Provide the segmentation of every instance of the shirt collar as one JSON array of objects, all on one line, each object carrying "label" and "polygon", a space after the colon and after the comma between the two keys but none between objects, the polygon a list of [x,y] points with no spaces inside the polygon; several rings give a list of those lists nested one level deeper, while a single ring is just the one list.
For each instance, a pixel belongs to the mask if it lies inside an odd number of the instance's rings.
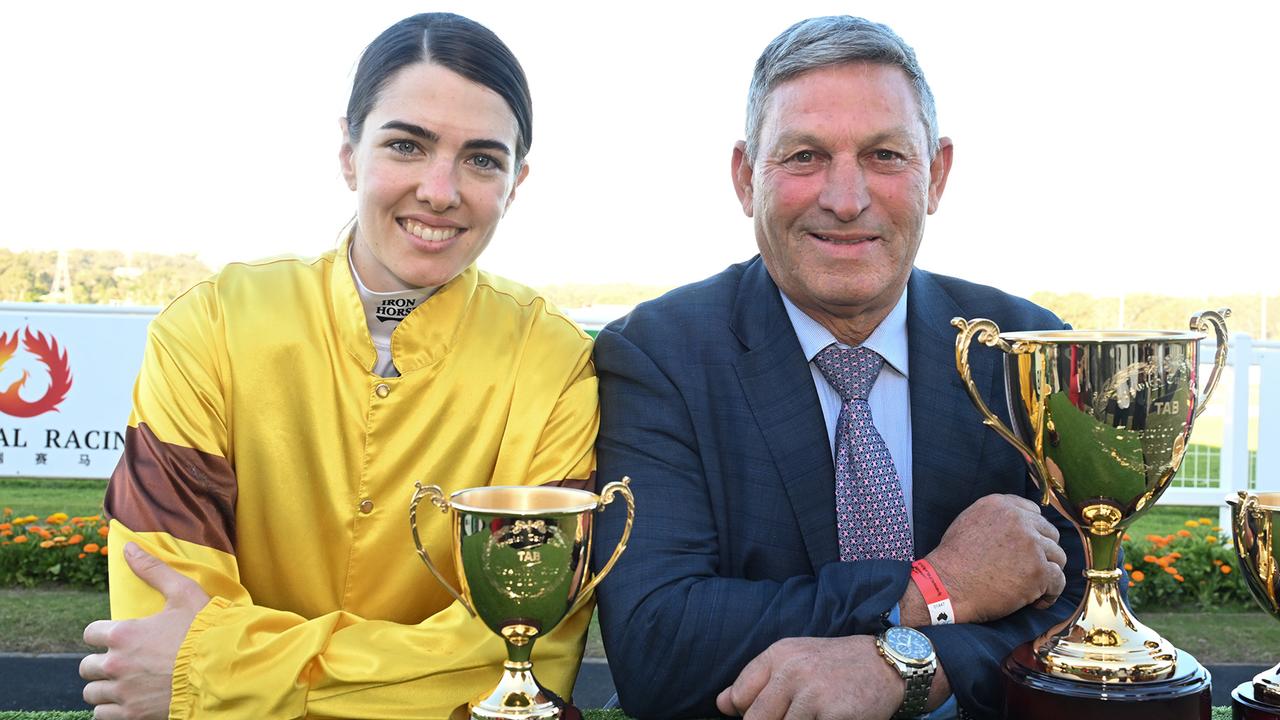
[{"label": "shirt collar", "polygon": [[[875,351],[883,357],[887,364],[909,379],[908,364],[907,301],[906,287],[890,312],[864,341],[861,345]],[[850,347],[839,342],[831,332],[796,306],[779,287],[779,294],[806,358],[810,363],[821,350],[834,343],[842,347]]]}]

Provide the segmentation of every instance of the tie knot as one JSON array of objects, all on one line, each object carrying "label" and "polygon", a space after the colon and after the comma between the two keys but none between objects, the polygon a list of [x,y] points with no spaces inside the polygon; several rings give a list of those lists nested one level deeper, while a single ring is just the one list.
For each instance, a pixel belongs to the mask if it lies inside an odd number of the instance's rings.
[{"label": "tie knot", "polygon": [[844,402],[856,400],[866,400],[884,363],[883,357],[873,350],[864,347],[841,348],[833,344],[826,347],[815,356],[814,361],[825,378],[836,390]]}]

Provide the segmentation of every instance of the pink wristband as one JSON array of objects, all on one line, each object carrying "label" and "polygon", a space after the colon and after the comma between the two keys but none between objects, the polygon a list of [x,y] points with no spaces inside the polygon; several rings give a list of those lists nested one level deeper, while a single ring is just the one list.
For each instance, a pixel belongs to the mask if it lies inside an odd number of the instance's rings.
[{"label": "pink wristband", "polygon": [[949,596],[940,578],[930,563],[924,559],[920,559],[913,562],[911,568],[911,577],[922,594],[929,611],[931,625],[954,624],[955,620],[955,613]]}]

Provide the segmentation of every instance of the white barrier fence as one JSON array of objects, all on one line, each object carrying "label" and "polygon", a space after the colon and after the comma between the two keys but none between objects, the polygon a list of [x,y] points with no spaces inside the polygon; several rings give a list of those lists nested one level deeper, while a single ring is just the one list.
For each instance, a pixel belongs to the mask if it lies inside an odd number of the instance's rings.
[{"label": "white barrier fence", "polygon": [[[1161,505],[1210,505],[1219,507],[1219,526],[1228,531],[1230,527],[1229,507],[1224,504],[1224,497],[1239,490],[1280,491],[1280,381],[1280,342],[1258,342],[1243,334],[1232,334],[1228,345],[1227,366],[1222,381],[1206,407],[1206,417],[1222,417],[1221,449],[1201,444],[1191,445],[1175,480],[1159,501]],[[1213,345],[1202,345],[1201,370],[1206,378],[1214,359]],[[1256,450],[1251,448],[1251,422],[1256,423]]]}]

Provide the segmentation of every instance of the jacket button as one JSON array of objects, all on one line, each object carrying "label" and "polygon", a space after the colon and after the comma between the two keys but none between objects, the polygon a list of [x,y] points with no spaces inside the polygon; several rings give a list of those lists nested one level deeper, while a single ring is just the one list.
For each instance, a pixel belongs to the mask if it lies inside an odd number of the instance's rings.
[{"label": "jacket button", "polygon": [[383,383],[376,386],[375,390],[375,394],[380,398],[386,398],[390,392],[390,388],[388,384]]},{"label": "jacket button", "polygon": [[374,505],[371,499],[365,499],[360,503],[359,508],[362,514],[368,514],[372,512]]}]

